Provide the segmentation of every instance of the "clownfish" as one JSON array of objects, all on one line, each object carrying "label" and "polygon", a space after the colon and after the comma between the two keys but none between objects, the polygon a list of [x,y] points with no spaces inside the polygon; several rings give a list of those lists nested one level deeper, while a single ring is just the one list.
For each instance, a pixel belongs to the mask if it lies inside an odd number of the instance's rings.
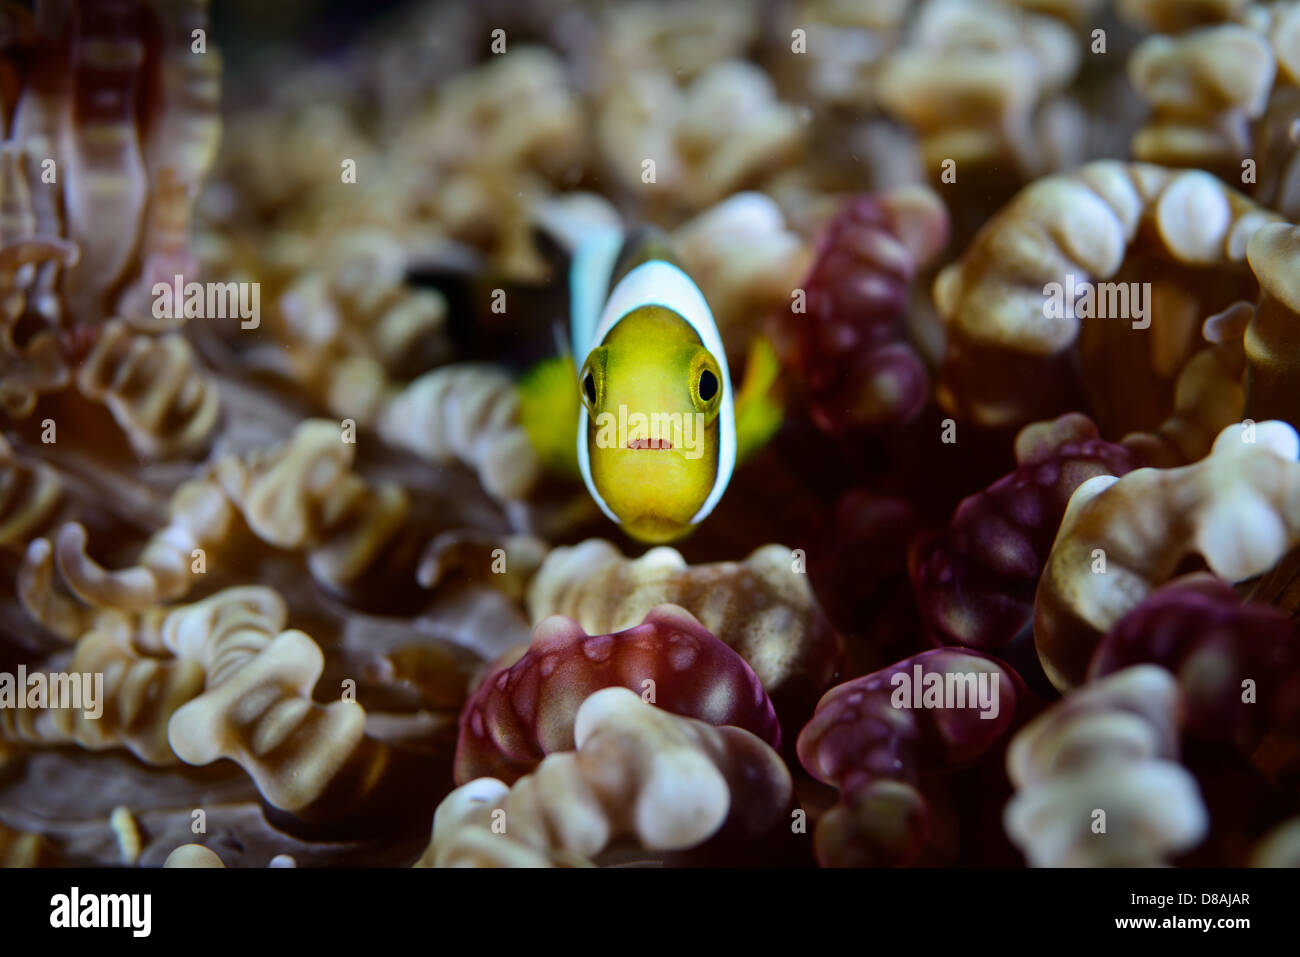
[{"label": "clownfish", "polygon": [[[543,465],[554,474],[580,478],[599,510],[635,540],[659,545],[688,536],[719,504],[736,469],[774,437],[784,417],[778,382],[780,362],[772,345],[761,333],[748,336],[744,380],[733,388],[722,336],[703,292],[670,254],[668,237],[654,229],[627,231],[616,223],[617,215],[581,215],[589,204],[576,196],[538,211],[539,243],[568,285],[567,330],[554,329],[558,354],[536,362],[518,381],[519,419]],[[725,201],[750,218],[770,219],[776,208],[770,199],[758,193],[739,193]]]},{"label": "clownfish", "polygon": [[692,279],[668,257],[663,244],[652,232],[628,236],[620,229],[602,228],[584,237],[576,248],[570,270],[570,339],[580,403],[576,437],[577,464],[585,485],[599,508],[633,538],[656,545],[683,538],[714,510],[730,482],[738,458],[735,397],[721,337],[706,299]]}]

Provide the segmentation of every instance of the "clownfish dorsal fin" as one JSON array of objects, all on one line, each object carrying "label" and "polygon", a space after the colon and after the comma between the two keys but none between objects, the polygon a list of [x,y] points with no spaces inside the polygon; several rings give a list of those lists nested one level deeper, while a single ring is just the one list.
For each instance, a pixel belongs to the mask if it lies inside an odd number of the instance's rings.
[{"label": "clownfish dorsal fin", "polygon": [[629,231],[614,227],[602,227],[587,234],[575,249],[570,269],[571,316],[570,345],[576,362],[580,365],[587,352],[597,344],[594,340],[596,329],[611,291],[634,269],[650,261],[661,261],[675,265],[667,235],[655,227],[642,227]]},{"label": "clownfish dorsal fin", "polygon": [[576,363],[579,367],[592,347],[591,342],[608,296],[615,264],[623,243],[623,231],[616,228],[602,228],[589,234],[576,248],[570,270],[570,345]]}]

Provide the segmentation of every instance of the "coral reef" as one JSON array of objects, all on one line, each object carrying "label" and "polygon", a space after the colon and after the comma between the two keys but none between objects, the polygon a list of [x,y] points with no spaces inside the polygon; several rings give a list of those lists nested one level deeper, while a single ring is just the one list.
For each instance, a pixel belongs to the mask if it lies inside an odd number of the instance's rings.
[{"label": "coral reef", "polygon": [[[45,0],[0,6],[0,576],[0,850],[0,865],[96,867],[555,866],[1294,866],[1300,859],[1300,472],[1300,4],[1292,0],[737,0],[446,0],[395,5],[231,4],[212,20],[207,0]],[[643,253],[672,260],[700,288],[733,378],[687,376],[687,391],[733,398],[737,459],[724,494],[672,549],[627,539],[578,478],[575,424],[584,393],[567,321],[600,237],[654,238],[608,251],[617,275]],[[667,376],[648,376],[647,395],[680,388]],[[680,451],[631,445],[631,457]]]}]

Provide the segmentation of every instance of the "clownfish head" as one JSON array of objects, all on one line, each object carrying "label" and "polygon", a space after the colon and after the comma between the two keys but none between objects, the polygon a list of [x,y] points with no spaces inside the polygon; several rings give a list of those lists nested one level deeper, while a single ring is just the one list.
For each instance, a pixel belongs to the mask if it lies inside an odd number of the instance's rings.
[{"label": "clownfish head", "polygon": [[578,439],[579,464],[588,487],[599,506],[631,536],[646,543],[663,544],[684,537],[711,511],[728,483],[735,461],[735,424],[730,381],[721,342],[706,303],[692,281],[676,267],[655,259],[631,271],[611,294],[597,343],[582,358],[577,380],[582,407]]},{"label": "clownfish head", "polygon": [[719,362],[702,343],[698,334],[679,314],[660,306],[644,306],[626,315],[587,357],[579,373],[581,399],[587,415],[586,444],[592,484],[627,532],[639,540],[656,544],[675,540],[689,532],[715,485],[719,463],[721,409],[725,384]]}]

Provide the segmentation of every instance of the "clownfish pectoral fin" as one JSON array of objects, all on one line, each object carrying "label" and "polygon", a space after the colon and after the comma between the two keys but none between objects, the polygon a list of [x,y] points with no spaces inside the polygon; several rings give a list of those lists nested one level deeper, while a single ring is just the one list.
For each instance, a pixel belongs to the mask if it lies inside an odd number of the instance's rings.
[{"label": "clownfish pectoral fin", "polygon": [[567,352],[563,355],[542,360],[524,374],[517,385],[520,404],[520,422],[544,465],[555,472],[572,477],[581,477],[574,439],[579,420],[580,400],[575,387],[576,371],[572,357]]},{"label": "clownfish pectoral fin", "polygon": [[780,364],[773,347],[765,337],[758,335],[751,342],[746,362],[744,377],[736,396],[735,409],[737,453],[737,465],[742,464],[759,451],[777,432],[783,420],[783,407],[777,396],[777,381]]}]

